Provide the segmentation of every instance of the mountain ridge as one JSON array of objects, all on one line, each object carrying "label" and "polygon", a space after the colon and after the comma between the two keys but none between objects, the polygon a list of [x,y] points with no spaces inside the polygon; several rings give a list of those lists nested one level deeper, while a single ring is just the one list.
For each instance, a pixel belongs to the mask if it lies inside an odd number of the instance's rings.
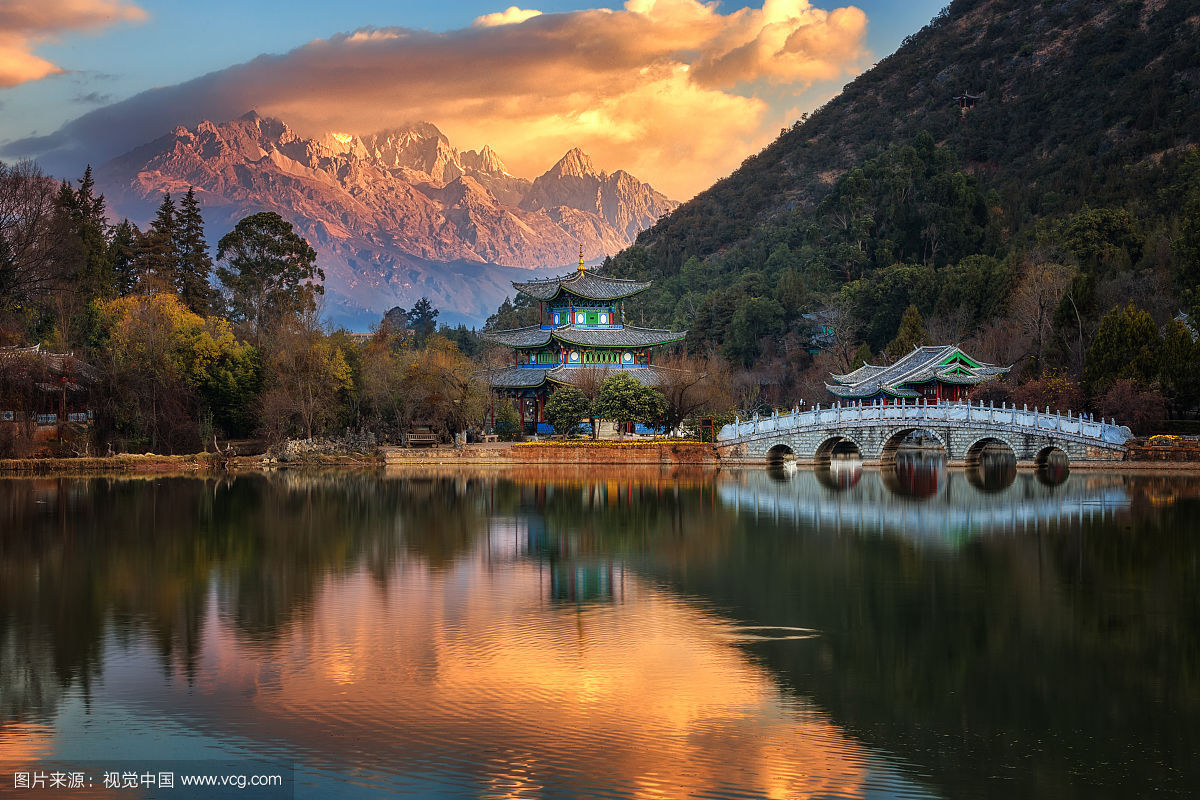
[{"label": "mountain ridge", "polygon": [[[301,137],[280,120],[250,112],[226,123],[203,121],[190,128],[181,126],[102,165],[95,175],[115,213],[143,224],[151,219],[164,191],[178,196],[193,187],[204,211],[212,244],[241,217],[263,210],[277,211],[313,244],[324,270],[331,317],[361,325],[392,305],[408,305],[426,293],[450,314],[478,324],[503,298],[493,280],[480,287],[486,298],[474,298],[457,273],[438,274],[437,263],[479,264],[485,272],[490,265],[527,269],[562,268],[575,262],[581,244],[587,259],[596,260],[625,247],[640,230],[677,205],[644,182],[596,173],[557,176],[552,169],[532,181],[509,174],[500,156],[488,146],[460,153],[433,123],[418,122],[361,136],[332,132],[317,138]],[[561,159],[591,165],[587,155],[571,151]],[[536,185],[536,203],[523,203]]]}]

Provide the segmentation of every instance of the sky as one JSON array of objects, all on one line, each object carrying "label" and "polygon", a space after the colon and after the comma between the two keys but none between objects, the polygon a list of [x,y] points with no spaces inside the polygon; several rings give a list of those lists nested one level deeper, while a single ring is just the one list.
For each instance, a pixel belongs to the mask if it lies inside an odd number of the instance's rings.
[{"label": "sky", "polygon": [[624,169],[678,200],[685,200],[736,168],[745,157],[766,145],[802,114],[818,107],[932,18],[946,1],[769,0],[755,4],[685,0],[632,0],[613,6],[541,0],[439,3],[386,0],[208,0],[203,4],[170,0],[1,0],[0,5],[0,159],[35,158],[52,174],[69,178],[183,125],[234,118],[252,109],[282,119],[303,136],[337,132],[363,135],[419,119],[437,125],[461,151],[491,145],[514,174],[535,178],[572,147],[580,146],[602,170]]}]

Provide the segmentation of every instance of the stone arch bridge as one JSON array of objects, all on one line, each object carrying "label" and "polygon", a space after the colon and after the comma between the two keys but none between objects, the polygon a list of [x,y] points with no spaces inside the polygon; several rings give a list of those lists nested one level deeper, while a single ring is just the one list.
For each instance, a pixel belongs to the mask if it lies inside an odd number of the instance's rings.
[{"label": "stone arch bridge", "polygon": [[826,463],[836,449],[856,449],[866,463],[891,463],[903,439],[919,430],[938,441],[951,465],[973,463],[988,446],[1010,449],[1021,464],[1042,464],[1057,450],[1071,462],[1121,461],[1125,455],[1125,443],[1132,436],[1129,428],[1107,421],[1014,406],[943,402],[935,404],[848,404],[756,418],[723,426],[716,443],[723,458],[768,461],[792,457],[801,462]]}]

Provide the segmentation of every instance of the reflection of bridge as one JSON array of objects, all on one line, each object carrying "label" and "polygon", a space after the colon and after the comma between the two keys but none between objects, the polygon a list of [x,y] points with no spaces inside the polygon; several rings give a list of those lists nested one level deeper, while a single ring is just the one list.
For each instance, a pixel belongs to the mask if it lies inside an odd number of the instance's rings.
[{"label": "reflection of bridge", "polygon": [[844,492],[825,487],[813,471],[799,470],[783,480],[772,479],[766,472],[745,472],[738,481],[721,482],[717,492],[724,506],[764,519],[809,525],[823,530],[898,533],[926,540],[955,540],[973,533],[1033,531],[1066,520],[1106,518],[1129,510],[1131,502],[1127,490],[1120,481],[1101,474],[1083,479],[1075,478],[1058,487],[1044,486],[1029,474],[1017,476],[1013,484],[1000,492],[978,490],[963,473],[944,473],[938,494],[923,501],[915,501],[888,490],[884,472],[868,470],[854,487]]},{"label": "reflection of bridge", "polygon": [[935,404],[856,404],[760,417],[724,426],[717,437],[722,457],[760,460],[793,456],[802,461],[826,462],[837,446],[856,448],[867,462],[891,463],[902,441],[914,431],[925,431],[938,442],[951,462],[974,462],[986,447],[995,446],[1011,449],[1019,462],[1044,464],[1050,454],[1059,450],[1073,462],[1123,460],[1130,429],[1111,423],[1034,409],[946,402]]}]

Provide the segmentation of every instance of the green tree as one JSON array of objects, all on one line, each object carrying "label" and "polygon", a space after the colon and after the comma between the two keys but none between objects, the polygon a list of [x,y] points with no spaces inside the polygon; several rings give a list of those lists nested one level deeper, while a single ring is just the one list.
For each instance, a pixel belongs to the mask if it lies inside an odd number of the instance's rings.
[{"label": "green tree", "polygon": [[116,295],[122,297],[130,295],[136,290],[139,280],[138,245],[142,235],[135,225],[126,218],[113,229],[109,245],[109,258],[112,264]]},{"label": "green tree", "polygon": [[409,326],[414,332],[415,346],[423,346],[425,340],[436,331],[436,320],[440,312],[434,308],[428,298],[423,296],[414,305],[408,315]]},{"label": "green tree", "polygon": [[1200,403],[1200,345],[1196,342],[1190,329],[1177,318],[1168,323],[1164,332],[1159,369],[1159,382],[1166,398],[1176,412],[1192,410]]},{"label": "green tree", "polygon": [[723,352],[732,363],[750,366],[759,357],[762,339],[781,333],[783,325],[784,311],[779,302],[769,297],[748,297],[742,301],[734,312],[727,329]]},{"label": "green tree", "polygon": [[71,239],[75,262],[69,270],[74,291],[79,294],[84,304],[96,299],[110,299],[116,295],[115,279],[109,247],[104,196],[94,193],[95,184],[89,164],[82,178],[78,180],[78,188],[73,190],[66,181],[62,183],[58,200],[59,210],[64,217],[65,229],[64,234]]},{"label": "green tree", "polygon": [[631,376],[619,372],[604,380],[595,402],[594,413],[599,417],[614,420],[623,425],[634,423],[652,424],[661,420],[666,410],[666,403],[660,391],[645,386]]},{"label": "green tree", "polygon": [[895,337],[886,349],[886,354],[890,360],[896,361],[909,353],[915,348],[929,343],[923,319],[916,305],[911,305],[905,310]]},{"label": "green tree", "polygon": [[873,355],[869,345],[863,342],[854,353],[851,359],[851,370],[855,370],[862,366],[871,362]]},{"label": "green tree", "polygon": [[204,233],[204,224],[193,187],[189,188],[180,205],[175,232],[176,236],[174,244],[178,261],[175,288],[186,306],[201,316],[207,315],[212,309],[214,294],[210,281],[213,264]]},{"label": "green tree", "polygon": [[576,432],[585,418],[589,415],[590,403],[587,397],[578,389],[572,386],[561,386],[546,401],[544,412],[558,434],[564,437]]},{"label": "green tree", "polygon": [[294,232],[292,225],[273,212],[262,212],[243,219],[219,241],[217,258],[228,266],[219,266],[215,273],[228,292],[229,308],[233,320],[246,326],[257,343],[265,330],[289,319],[294,320],[315,309],[317,297],[324,291],[318,280],[324,280],[324,272],[316,266],[316,253],[303,238]]},{"label": "green tree", "polygon": [[501,399],[497,407],[494,427],[496,433],[502,441],[513,441],[521,436],[520,418],[512,402],[507,399]]},{"label": "green tree", "polygon": [[177,221],[177,210],[174,202],[169,193],[165,193],[154,220],[142,238],[138,260],[141,273],[141,279],[147,292],[177,291],[179,268],[179,260],[176,244],[178,240]]},{"label": "green tree", "polygon": [[1161,342],[1157,327],[1149,313],[1137,307],[1131,302],[1124,309],[1114,308],[1102,319],[1098,330],[1086,352],[1084,363],[1084,386],[1089,395],[1094,398],[1104,393],[1118,380],[1129,380],[1141,387],[1147,387],[1159,373]]}]

